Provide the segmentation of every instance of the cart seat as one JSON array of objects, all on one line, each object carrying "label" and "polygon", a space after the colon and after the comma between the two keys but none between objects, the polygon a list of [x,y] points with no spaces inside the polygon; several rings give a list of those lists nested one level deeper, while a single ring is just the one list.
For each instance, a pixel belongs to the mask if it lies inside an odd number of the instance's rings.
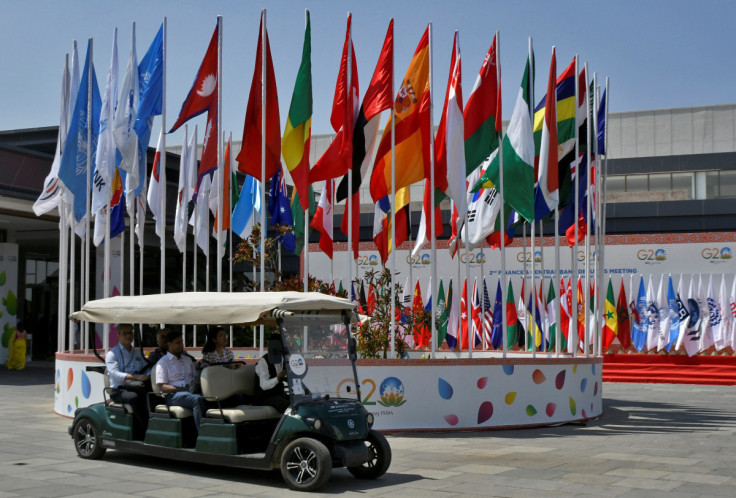
[{"label": "cart seat", "polygon": [[[192,409],[179,406],[168,406],[165,404],[159,404],[154,409],[154,413],[170,415],[174,418],[181,419],[187,418],[193,416],[193,410]],[[150,375],[153,393],[157,395],[162,396],[165,400],[165,397],[156,381],[156,375],[158,366],[157,364],[152,366]]]},{"label": "cart seat", "polygon": [[106,369],[103,375],[104,382],[105,406],[112,411],[119,412],[124,412],[129,414],[133,414],[133,408],[130,404],[126,403],[120,403],[116,402],[109,398],[109,396],[114,390],[112,387],[111,389],[110,380]]},{"label": "cart seat", "polygon": [[[247,364],[235,369],[230,369],[223,366],[211,366],[204,369],[201,376],[201,383],[203,395],[210,401],[215,400],[224,400],[236,394],[241,394],[251,398],[255,393],[255,383],[257,379],[255,372],[255,365]],[[232,408],[217,408],[209,409],[205,415],[209,418],[222,418],[229,423],[233,423],[280,418],[281,414],[271,406],[257,406],[245,404]]]}]

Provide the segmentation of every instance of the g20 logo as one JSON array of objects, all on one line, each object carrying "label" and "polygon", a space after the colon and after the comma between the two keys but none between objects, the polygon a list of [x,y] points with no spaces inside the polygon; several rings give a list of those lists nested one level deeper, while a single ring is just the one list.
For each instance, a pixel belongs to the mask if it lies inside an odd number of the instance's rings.
[{"label": "g20 logo", "polygon": [[378,255],[372,255],[368,256],[364,255],[357,258],[356,262],[358,266],[378,266]]},{"label": "g20 logo", "polygon": [[480,252],[474,253],[470,253],[466,255],[463,251],[460,255],[460,259],[461,263],[465,263],[466,261],[471,264],[484,264],[487,260],[484,254]]},{"label": "g20 logo", "polygon": [[703,259],[710,260],[730,260],[732,257],[732,252],[730,247],[723,247],[722,249],[714,248],[706,248],[701,251],[701,255]]},{"label": "g20 logo", "polygon": [[411,265],[427,265],[431,264],[431,258],[429,253],[425,253],[417,256],[412,256],[410,253],[405,260]]},{"label": "g20 logo", "polygon": [[[523,252],[518,252],[516,258],[518,262],[523,263],[532,263],[532,251],[521,251]],[[541,263],[542,257],[541,251],[534,251],[534,263]]]},{"label": "g20 logo", "polygon": [[637,253],[637,257],[640,261],[661,262],[667,259],[666,251],[663,249],[640,249]]}]

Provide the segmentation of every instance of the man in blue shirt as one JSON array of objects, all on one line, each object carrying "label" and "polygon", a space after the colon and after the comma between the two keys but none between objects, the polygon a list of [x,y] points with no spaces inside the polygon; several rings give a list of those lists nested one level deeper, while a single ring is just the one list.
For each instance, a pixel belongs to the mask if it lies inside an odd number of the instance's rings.
[{"label": "man in blue shirt", "polygon": [[144,434],[148,421],[148,415],[146,405],[146,393],[151,391],[149,375],[150,369],[146,360],[138,349],[133,347],[133,326],[129,324],[117,324],[118,344],[107,353],[105,360],[110,386],[116,390],[111,396],[114,402],[129,404],[133,408],[134,426],[134,437],[139,437]]}]

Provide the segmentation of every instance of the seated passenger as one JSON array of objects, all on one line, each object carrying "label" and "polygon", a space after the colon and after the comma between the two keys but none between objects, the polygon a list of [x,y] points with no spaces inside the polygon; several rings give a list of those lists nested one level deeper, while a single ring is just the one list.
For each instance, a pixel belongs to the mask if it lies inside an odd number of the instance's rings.
[{"label": "seated passenger", "polygon": [[156,381],[162,392],[166,394],[166,403],[170,406],[181,406],[193,410],[195,424],[198,432],[200,426],[202,414],[207,413],[203,395],[190,393],[189,388],[194,376],[194,363],[188,355],[183,354],[183,339],[180,331],[172,331],[167,335],[168,353],[157,363]]},{"label": "seated passenger", "polygon": [[148,355],[147,360],[150,367],[158,363],[161,358],[167,354],[168,350],[168,346],[166,338],[169,333],[172,330],[168,328],[163,328],[158,331],[157,337],[157,341],[158,347],[152,352]]},{"label": "seated passenger", "polygon": [[[211,327],[208,332],[207,336],[207,340],[202,350],[203,356],[201,362],[208,366],[231,362],[235,359],[232,351],[225,347],[228,342],[228,333],[223,327]],[[237,368],[240,364],[229,364],[228,368]]]},{"label": "seated passenger", "polygon": [[117,324],[118,344],[107,353],[105,360],[110,386],[116,390],[111,395],[112,401],[131,405],[135,422],[134,433],[138,434],[146,429],[148,421],[146,402],[146,393],[151,391],[151,385],[149,381],[150,368],[139,349],[133,348],[133,324]]},{"label": "seated passenger", "polygon": [[284,390],[283,382],[287,377],[287,373],[283,366],[283,349],[280,335],[276,334],[271,336],[268,343],[268,352],[261,357],[257,363],[255,369],[258,379],[255,388],[255,404],[272,406],[282,414],[290,404],[290,400]]}]

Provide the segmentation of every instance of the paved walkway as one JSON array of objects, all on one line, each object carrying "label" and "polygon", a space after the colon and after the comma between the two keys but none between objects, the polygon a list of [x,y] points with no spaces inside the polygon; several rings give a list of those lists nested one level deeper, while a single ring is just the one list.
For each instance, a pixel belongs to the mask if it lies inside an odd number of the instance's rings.
[{"label": "paved walkway", "polygon": [[[604,417],[585,426],[569,425],[557,427],[501,432],[390,436],[394,462],[385,477],[375,481],[358,481],[343,469],[336,469],[321,494],[432,496],[472,495],[487,496],[568,496],[585,495],[666,497],[697,496],[736,496],[736,391],[733,387],[606,383],[604,387]],[[290,494],[277,471],[261,472],[217,468],[108,451],[102,461],[84,461],[78,458],[66,430],[70,420],[53,414],[52,366],[33,364],[24,372],[12,372],[0,367],[0,497],[19,496],[53,497],[70,496],[104,496],[108,498],[126,495],[185,498],[190,496],[231,495],[284,496]]]}]

